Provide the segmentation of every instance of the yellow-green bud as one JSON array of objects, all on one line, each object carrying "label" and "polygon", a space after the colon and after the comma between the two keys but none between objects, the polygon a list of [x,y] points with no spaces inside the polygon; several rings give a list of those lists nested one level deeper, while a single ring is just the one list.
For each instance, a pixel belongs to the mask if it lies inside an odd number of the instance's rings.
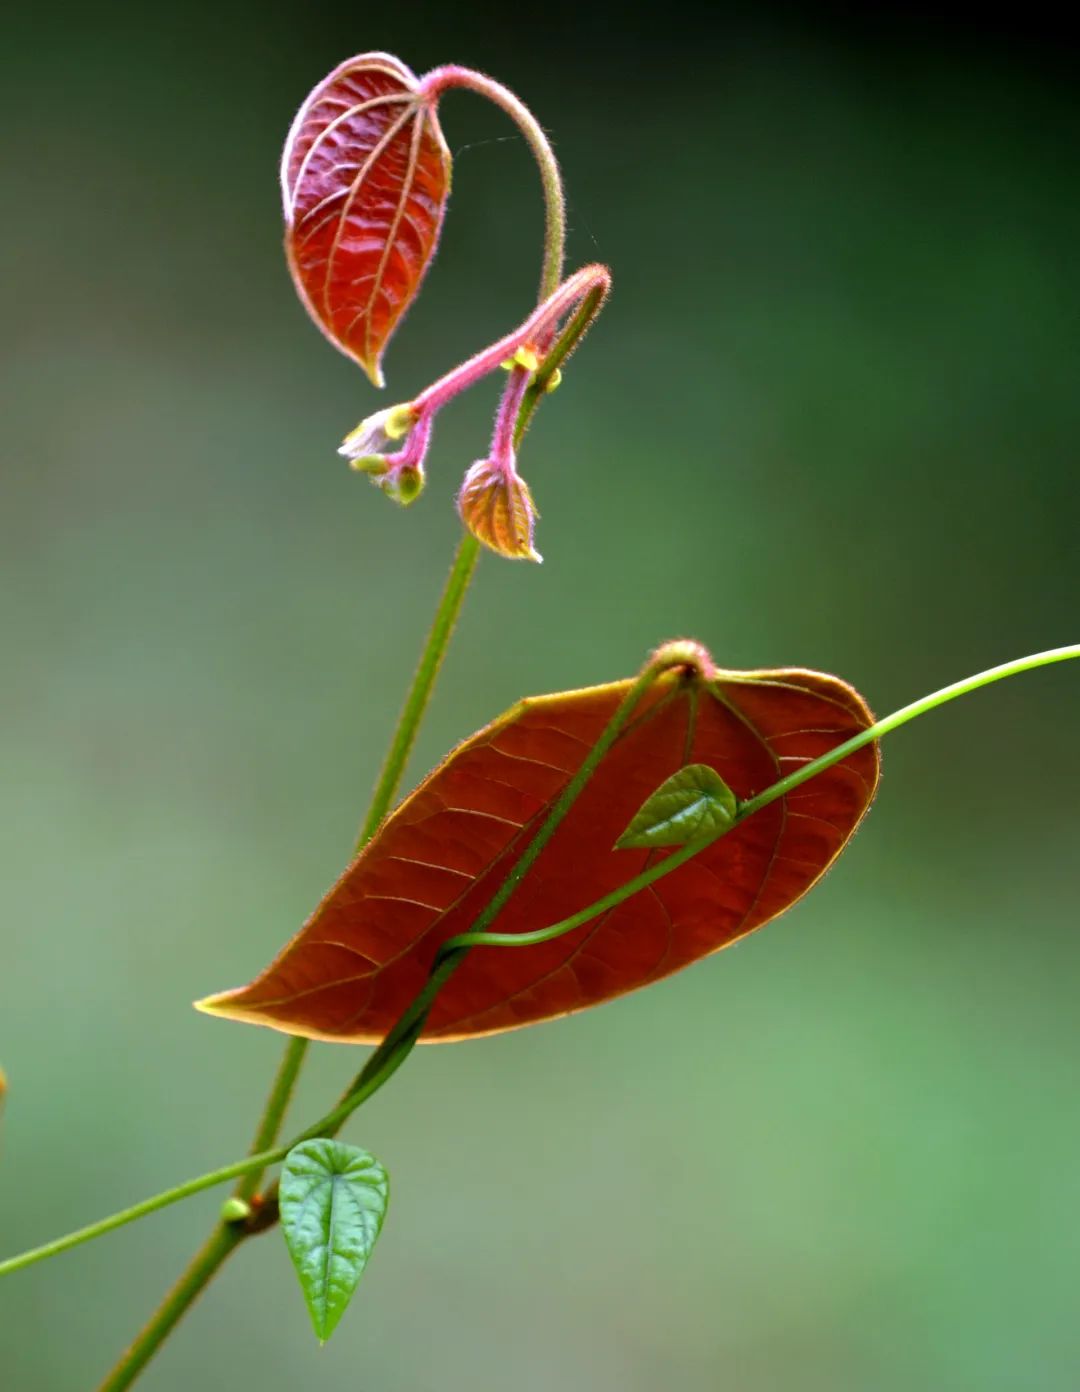
[{"label": "yellow-green bud", "polygon": [[423,472],[419,467],[407,465],[386,474],[384,478],[377,480],[387,495],[402,506],[408,506],[413,503],[423,490],[425,480]]},{"label": "yellow-green bud", "polygon": [[358,457],[349,461],[350,468],[355,471],[367,474],[373,477],[378,477],[386,473],[389,467],[384,456],[375,454]]},{"label": "yellow-green bud", "polygon": [[515,351],[513,355],[502,362],[499,366],[506,371],[511,371],[516,367],[523,368],[531,373],[535,373],[539,368],[540,360],[535,350],[527,345],[521,345]]},{"label": "yellow-green bud", "polygon": [[540,360],[535,350],[527,345],[522,345],[514,353],[513,360],[516,365],[532,373],[538,370]]},{"label": "yellow-green bud", "polygon": [[383,425],[384,433],[392,440],[398,440],[404,438],[409,432],[416,421],[416,412],[414,406],[410,403],[403,403],[389,409],[386,414]]}]

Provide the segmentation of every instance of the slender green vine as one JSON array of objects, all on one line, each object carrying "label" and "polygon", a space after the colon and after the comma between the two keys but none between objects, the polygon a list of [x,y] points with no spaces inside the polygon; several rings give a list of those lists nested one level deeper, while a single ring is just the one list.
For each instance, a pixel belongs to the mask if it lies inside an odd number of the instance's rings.
[{"label": "slender green vine", "polygon": [[484,932],[477,927],[444,943],[432,969],[439,968],[440,959],[468,947],[523,947],[550,941],[581,926],[681,867],[741,822],[857,751],[910,721],[954,699],[1008,677],[1040,667],[1080,657],[1080,645],[1071,645],[1041,652],[991,668],[940,689],[900,708],[739,805],[732,825],[684,845],[605,896],[558,923],[538,930],[517,934]]},{"label": "slender green vine", "polygon": [[397,725],[366,816],[356,841],[356,853],[366,845],[392,805],[458,619],[479,558],[480,545],[471,534],[463,533],[456,550],[431,628]]},{"label": "slender green vine", "polygon": [[[288,1142],[194,1178],[88,1226],[0,1263],[2,1277],[68,1250],[200,1192],[279,1163],[300,1141],[336,1134],[347,1119],[395,1073],[413,1048],[436,996],[468,951],[481,947],[522,947],[548,941],[574,930],[678,869],[726,833],[721,831],[686,844],[613,891],[560,922],[526,934],[487,932],[618,736],[642,695],[665,667],[673,665],[670,660],[660,666],[651,663],[641,674],[583,763],[472,928],[443,944],[427,981],[375,1051],[337,1105],[320,1120]],[[1013,675],[1080,657],[1080,644],[1048,650],[996,666],[942,688],[895,711],[740,805],[735,826],[868,744],[947,702]],[[195,1260],[212,1273],[210,1254],[215,1253],[222,1259],[252,1230],[262,1230],[256,1214],[247,1229],[241,1220],[223,1224],[216,1243],[212,1238]],[[182,1289],[178,1284],[161,1310],[165,1314]]]}]

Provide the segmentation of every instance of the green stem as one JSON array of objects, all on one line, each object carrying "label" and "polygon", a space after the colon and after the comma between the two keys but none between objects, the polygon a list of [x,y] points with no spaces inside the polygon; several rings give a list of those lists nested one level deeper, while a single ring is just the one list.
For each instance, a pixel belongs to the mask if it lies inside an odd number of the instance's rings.
[{"label": "green stem", "polygon": [[[941,705],[996,681],[1053,663],[1080,658],[1080,644],[1049,650],[1003,664],[952,684],[904,706],[739,805],[734,826],[868,744]],[[556,924],[531,932],[516,934],[483,932],[475,929],[446,941],[436,958],[434,969],[438,968],[440,959],[463,948],[480,946],[517,947],[534,945],[552,940],[584,924],[673,872],[728,832],[730,826],[704,838],[687,843],[607,895]]]},{"label": "green stem", "polygon": [[576,349],[602,308],[606,295],[605,289],[598,287],[587,294],[551,349],[547,352],[534,378],[524,395],[515,425],[513,441],[516,448],[520,444],[539,404],[549,389],[549,385],[563,364]]},{"label": "green stem", "polygon": [[0,1262],[0,1278],[106,1234],[163,1208],[223,1183],[274,1163],[279,1151],[273,1150],[247,1156],[241,1160],[194,1178],[57,1239]]},{"label": "green stem", "polygon": [[[363,1085],[350,1088],[346,1098],[317,1122],[284,1144],[264,1150],[195,1177],[96,1222],[0,1262],[0,1278],[60,1254],[199,1193],[229,1181],[262,1172],[285,1159],[291,1149],[304,1140],[335,1134],[346,1117],[387,1081],[403,1059],[365,1079]],[[192,1298],[237,1245],[253,1232],[264,1229],[257,1220],[249,1226],[244,1221],[220,1222],[140,1337],[156,1346],[177,1321],[171,1312],[179,1291],[188,1290]],[[208,1253],[217,1253],[217,1262],[210,1263]],[[137,1340],[124,1358],[128,1358],[141,1341]],[[100,1392],[114,1385],[107,1380]],[[201,1272],[201,1279],[196,1281],[194,1272]],[[160,1337],[148,1338],[152,1330]]]},{"label": "green stem", "polygon": [[898,709],[826,754],[799,769],[741,805],[738,816],[740,821],[779,798],[860,748],[928,712],[957,698],[1009,677],[1042,667],[1069,660],[1080,658],[1080,643],[1047,650],[1001,664],[951,684]]},{"label": "green stem", "polygon": [[391,807],[460,613],[480,552],[480,545],[469,533],[464,533],[460,541],[417,669],[401,714],[366,817],[356,843],[357,853],[367,843]]},{"label": "green stem", "polygon": [[[302,1065],[310,1044],[309,1040],[297,1037],[289,1040],[250,1148],[250,1155],[255,1156],[271,1148],[278,1135]],[[241,1179],[234,1192],[235,1197],[247,1204],[256,1194],[263,1170],[257,1169],[247,1172]]]},{"label": "green stem", "polygon": [[219,1224],[211,1233],[202,1247],[165,1298],[155,1315],[151,1325],[142,1331],[99,1387],[98,1392],[119,1392],[131,1386],[146,1366],[160,1345],[209,1283],[216,1272],[245,1236],[243,1229],[237,1225]]},{"label": "green stem", "polygon": [[[259,1173],[285,1159],[290,1150],[301,1141],[336,1133],[345,1119],[385,1083],[404,1059],[404,1055],[388,1068],[382,1058],[377,1076],[369,1076],[360,1087],[353,1086],[346,1097],[330,1113],[285,1144],[274,1147],[193,1178],[87,1226],[0,1262],[0,1277],[6,1276],[72,1249],[183,1200],[231,1180]],[[125,1364],[142,1341],[154,1348],[175,1324],[180,1291],[189,1291],[189,1302],[236,1246],[252,1231],[243,1221],[219,1223],[143,1332],[125,1356]],[[107,1380],[100,1391],[122,1385]]]}]

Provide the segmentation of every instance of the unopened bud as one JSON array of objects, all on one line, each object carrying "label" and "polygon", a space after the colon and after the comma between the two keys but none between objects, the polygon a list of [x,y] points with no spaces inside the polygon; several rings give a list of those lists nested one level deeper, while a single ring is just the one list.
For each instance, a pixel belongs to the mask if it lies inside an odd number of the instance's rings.
[{"label": "unopened bud", "polygon": [[222,1203],[220,1211],[220,1220],[225,1223],[235,1223],[245,1221],[251,1216],[252,1210],[251,1205],[243,1199],[234,1196],[227,1199]]},{"label": "unopened bud", "polygon": [[404,465],[385,473],[385,475],[374,479],[387,495],[402,506],[407,506],[414,502],[424,488],[425,478],[422,469],[413,465]]},{"label": "unopened bud", "polygon": [[384,429],[386,434],[391,440],[396,441],[403,439],[411,429],[416,420],[417,412],[411,403],[404,403],[388,409]]},{"label": "unopened bud", "polygon": [[404,403],[378,411],[368,417],[346,436],[338,453],[352,461],[379,455],[392,444],[405,438],[416,422],[418,415],[416,407],[411,403]]},{"label": "unopened bud", "polygon": [[554,392],[561,384],[563,379],[561,369],[556,368],[544,384],[544,392],[549,393]]},{"label": "unopened bud", "polygon": [[372,477],[378,477],[384,475],[390,467],[385,456],[376,454],[350,459],[349,464],[350,468],[358,472],[364,473]]},{"label": "unopened bud", "polygon": [[528,485],[512,468],[484,460],[474,464],[467,473],[458,497],[458,509],[464,523],[480,542],[500,555],[512,559],[528,559],[539,563],[542,559],[533,546],[533,535],[537,513]]},{"label": "unopened bud", "polygon": [[536,351],[528,345],[522,345],[517,348],[512,356],[504,360],[500,365],[503,370],[510,371],[517,367],[522,368],[531,373],[535,373],[539,369],[540,359]]},{"label": "unopened bud", "polygon": [[539,367],[540,360],[535,350],[527,345],[523,345],[518,348],[513,356],[515,364],[531,373],[535,373]]}]

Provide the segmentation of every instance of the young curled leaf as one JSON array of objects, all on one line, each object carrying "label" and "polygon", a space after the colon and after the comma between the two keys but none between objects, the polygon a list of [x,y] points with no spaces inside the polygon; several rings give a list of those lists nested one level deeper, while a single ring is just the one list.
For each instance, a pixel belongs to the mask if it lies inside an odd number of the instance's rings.
[{"label": "young curled leaf", "polygon": [[[440,945],[473,925],[627,694],[631,682],[525,700],[457,748],[386,820],[290,944],[253,983],[199,1003],[207,1012],[312,1038],[369,1043],[379,1041],[424,984]],[[658,980],[754,931],[791,906],[817,881],[844,847],[875,794],[878,774],[877,745],[869,744],[750,816],[663,879],[559,938],[521,948],[475,947],[436,998],[420,1039],[444,1042],[507,1030],[581,1010]],[[532,932],[559,922],[620,887],[666,853],[663,848],[615,849],[615,842],[657,787],[688,764],[705,765],[743,802],[869,726],[873,717],[857,692],[835,677],[801,669],[743,672],[716,670],[706,657],[697,668],[669,673],[655,681],[493,926],[497,931]]]},{"label": "young curled leaf", "polygon": [[467,472],[458,497],[458,509],[463,522],[477,539],[488,548],[509,559],[526,559],[538,562],[542,561],[533,544],[535,522],[538,515],[528,486],[516,471],[489,460],[483,460],[473,464]]},{"label": "young curled leaf", "polygon": [[373,1156],[358,1147],[327,1139],[314,1139],[295,1146],[286,1157],[280,1178],[279,1201],[282,1229],[305,1299],[316,1335],[322,1343],[328,1340],[350,1301],[380,1233],[388,1204],[389,1182],[387,1172]]},{"label": "young curled leaf", "polygon": [[288,263],[300,298],[320,329],[342,352],[358,361],[377,387],[383,384],[381,357],[394,328],[415,297],[435,251],[449,191],[451,159],[432,103],[418,95],[418,79],[403,63],[388,54],[373,52],[347,60],[314,88],[297,113],[285,145],[281,169]]},{"label": "young curled leaf", "polygon": [[679,846],[727,831],[733,826],[737,809],[737,800],[733,792],[714,769],[705,764],[693,764],[680,769],[651,794],[615,844],[618,849],[637,849],[651,847]]}]

